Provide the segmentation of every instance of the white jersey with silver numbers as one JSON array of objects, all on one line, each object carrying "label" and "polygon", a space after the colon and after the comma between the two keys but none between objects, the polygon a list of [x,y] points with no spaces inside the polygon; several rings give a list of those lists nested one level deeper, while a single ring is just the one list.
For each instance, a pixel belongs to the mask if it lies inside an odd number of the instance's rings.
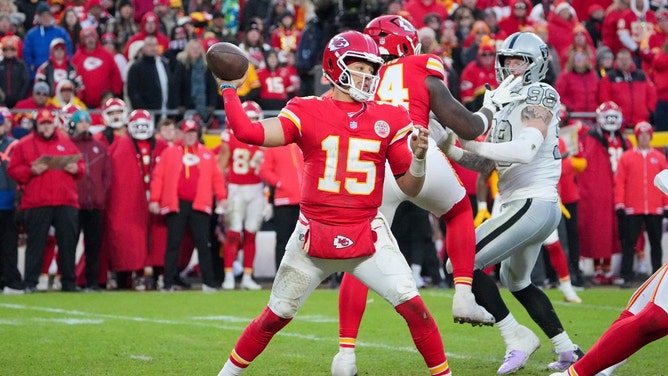
[{"label": "white jersey with silver numbers", "polygon": [[552,114],[552,118],[548,126],[546,136],[538,151],[532,160],[527,164],[519,163],[496,162],[496,166],[499,176],[499,193],[504,203],[519,199],[536,198],[556,201],[558,197],[556,186],[561,174],[561,159],[558,147],[558,113],[560,106],[560,98],[555,89],[546,83],[534,83],[523,87],[519,92],[527,94],[526,100],[509,104],[495,115],[493,126],[490,132],[491,141],[495,143],[509,142],[519,135],[523,128],[521,120],[521,113],[526,107],[535,106],[541,106],[549,109]]}]

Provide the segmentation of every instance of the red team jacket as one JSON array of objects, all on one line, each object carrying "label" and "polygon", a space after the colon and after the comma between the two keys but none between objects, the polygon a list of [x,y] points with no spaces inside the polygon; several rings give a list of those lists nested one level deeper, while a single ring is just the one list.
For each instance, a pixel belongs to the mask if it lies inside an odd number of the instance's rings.
[{"label": "red team jacket", "polygon": [[664,210],[668,208],[668,196],[664,195],[659,189],[654,186],[654,177],[664,169],[668,168],[665,155],[655,149],[651,149],[645,157],[637,147],[622,153],[615,179],[614,201],[617,208],[625,208],[626,214],[633,215],[662,215]]},{"label": "red team jacket", "polygon": [[[274,195],[274,206],[298,205],[300,198],[300,189],[303,178],[303,174],[304,164],[302,152],[296,144],[290,144],[281,147],[267,148],[264,151],[264,158],[260,172],[260,176],[266,183],[275,188]],[[280,182],[280,187],[275,186]]]}]

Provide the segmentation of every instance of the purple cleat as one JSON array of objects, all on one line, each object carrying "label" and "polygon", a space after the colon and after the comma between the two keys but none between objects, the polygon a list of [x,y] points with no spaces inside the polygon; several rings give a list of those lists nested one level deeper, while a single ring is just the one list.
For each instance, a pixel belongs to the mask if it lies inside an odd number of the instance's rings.
[{"label": "purple cleat", "polygon": [[554,362],[548,364],[548,369],[552,370],[561,371],[566,371],[573,364],[579,359],[583,357],[584,353],[578,345],[574,345],[572,350],[562,352],[558,353],[558,360]]}]

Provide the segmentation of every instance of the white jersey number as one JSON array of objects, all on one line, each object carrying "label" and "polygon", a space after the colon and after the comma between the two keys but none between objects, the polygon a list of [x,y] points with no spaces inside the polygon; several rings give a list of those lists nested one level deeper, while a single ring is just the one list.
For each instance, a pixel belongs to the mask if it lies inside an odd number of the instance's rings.
[{"label": "white jersey number", "polygon": [[409,100],[408,89],[404,85],[403,64],[397,64],[393,65],[387,66],[381,78],[376,94],[380,101],[387,102],[396,105],[403,105],[408,111],[409,107]]},{"label": "white jersey number", "polygon": [[551,88],[535,85],[533,85],[528,88],[527,93],[526,103],[530,105],[541,105],[549,109],[554,109],[558,101],[559,96],[555,90]]},{"label": "white jersey number", "polygon": [[[361,157],[362,152],[369,152],[376,153],[380,151],[381,142],[374,140],[350,138],[346,162],[345,171],[366,174],[366,179],[349,178],[345,178],[344,187],[348,193],[356,195],[368,195],[374,190],[377,171],[374,162],[362,160]],[[340,149],[340,136],[329,136],[321,142],[321,149],[326,152],[325,170],[323,176],[319,178],[318,189],[322,191],[332,192],[336,193],[340,192],[341,182],[336,179],[338,168]]]},{"label": "white jersey number", "polygon": [[232,168],[235,174],[240,175],[247,175],[252,169],[255,176],[259,174],[260,167],[262,163],[263,156],[263,152],[259,150],[255,151],[252,155],[250,150],[242,148],[237,148],[233,151],[232,160]]}]

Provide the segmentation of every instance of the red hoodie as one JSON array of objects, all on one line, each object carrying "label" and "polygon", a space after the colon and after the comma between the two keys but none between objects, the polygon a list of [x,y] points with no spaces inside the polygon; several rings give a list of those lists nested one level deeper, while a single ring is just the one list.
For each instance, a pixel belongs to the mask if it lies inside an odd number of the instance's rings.
[{"label": "red hoodie", "polygon": [[[159,49],[159,53],[161,54],[169,48],[169,38],[160,32],[160,21],[158,17],[155,13],[151,12],[146,12],[142,18],[140,25],[140,32],[129,38],[124,48],[123,53],[126,58],[129,58],[129,50],[131,45],[135,42],[139,41],[143,41],[147,35],[153,35],[157,38]],[[155,32],[151,33],[146,33],[146,24],[148,20],[155,22],[156,26],[155,28]]]}]

